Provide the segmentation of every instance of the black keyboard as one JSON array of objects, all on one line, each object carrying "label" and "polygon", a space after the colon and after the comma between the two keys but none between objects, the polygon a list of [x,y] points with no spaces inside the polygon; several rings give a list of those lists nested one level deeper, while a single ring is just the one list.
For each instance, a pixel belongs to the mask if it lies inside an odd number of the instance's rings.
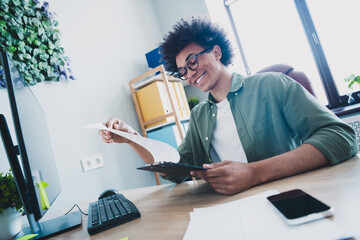
[{"label": "black keyboard", "polygon": [[102,198],[95,202],[89,204],[88,221],[88,226],[87,230],[90,235],[97,233],[116,226],[135,219],[140,217],[140,213],[136,207],[131,201],[126,198],[121,194],[115,194],[110,196]]}]

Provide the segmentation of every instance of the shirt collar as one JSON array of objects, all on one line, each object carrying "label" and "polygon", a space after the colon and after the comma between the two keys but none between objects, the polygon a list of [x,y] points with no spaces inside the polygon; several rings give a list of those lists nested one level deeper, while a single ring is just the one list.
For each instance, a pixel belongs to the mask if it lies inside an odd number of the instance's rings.
[{"label": "shirt collar", "polygon": [[[229,96],[229,94],[237,92],[242,88],[244,80],[244,77],[242,76],[238,73],[234,72],[232,77],[232,81],[230,90],[228,94]],[[210,103],[209,108],[210,106],[211,105],[217,103],[211,94],[210,92],[208,95],[208,103]]]}]

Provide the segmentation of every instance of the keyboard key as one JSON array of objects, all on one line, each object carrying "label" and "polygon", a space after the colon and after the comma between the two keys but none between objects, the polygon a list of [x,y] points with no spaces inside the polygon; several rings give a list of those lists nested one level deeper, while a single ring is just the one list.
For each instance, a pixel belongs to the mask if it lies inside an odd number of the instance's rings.
[{"label": "keyboard key", "polygon": [[127,215],[127,212],[120,202],[119,200],[115,200],[115,202],[114,200],[115,204],[119,210],[122,216],[123,215]]},{"label": "keyboard key", "polygon": [[132,207],[127,201],[123,201],[122,203],[124,207],[127,211],[129,213],[133,212],[132,211]]},{"label": "keyboard key", "polygon": [[99,207],[100,211],[100,217],[102,222],[106,222],[108,220],[105,210],[104,205],[100,205]]},{"label": "keyboard key", "polygon": [[114,214],[115,217],[120,217],[121,215],[119,211],[115,205],[114,201],[111,201],[109,204],[111,209]]},{"label": "keyboard key", "polygon": [[105,206],[106,213],[109,220],[111,220],[115,217],[114,216],[110,208],[110,204],[108,203],[106,203]]}]

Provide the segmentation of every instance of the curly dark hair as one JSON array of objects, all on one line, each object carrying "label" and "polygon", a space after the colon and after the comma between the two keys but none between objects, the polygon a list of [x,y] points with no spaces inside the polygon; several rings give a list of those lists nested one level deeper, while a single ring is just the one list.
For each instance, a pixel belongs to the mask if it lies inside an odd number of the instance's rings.
[{"label": "curly dark hair", "polygon": [[188,44],[195,43],[201,46],[205,49],[217,45],[221,48],[222,53],[221,62],[226,66],[232,63],[233,53],[232,47],[223,28],[222,28],[217,24],[212,23],[207,17],[193,17],[187,20],[182,19],[173,26],[173,30],[169,32],[167,36],[163,40],[165,41],[159,46],[159,50],[165,63],[165,68],[173,74],[178,71],[176,61],[176,57],[180,51],[182,51]]}]

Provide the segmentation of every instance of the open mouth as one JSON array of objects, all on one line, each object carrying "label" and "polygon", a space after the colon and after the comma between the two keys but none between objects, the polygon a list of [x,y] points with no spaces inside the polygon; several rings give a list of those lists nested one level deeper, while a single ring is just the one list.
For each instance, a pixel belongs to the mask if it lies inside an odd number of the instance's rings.
[{"label": "open mouth", "polygon": [[204,72],[195,82],[195,84],[199,84],[200,82],[203,78],[205,74]]}]

